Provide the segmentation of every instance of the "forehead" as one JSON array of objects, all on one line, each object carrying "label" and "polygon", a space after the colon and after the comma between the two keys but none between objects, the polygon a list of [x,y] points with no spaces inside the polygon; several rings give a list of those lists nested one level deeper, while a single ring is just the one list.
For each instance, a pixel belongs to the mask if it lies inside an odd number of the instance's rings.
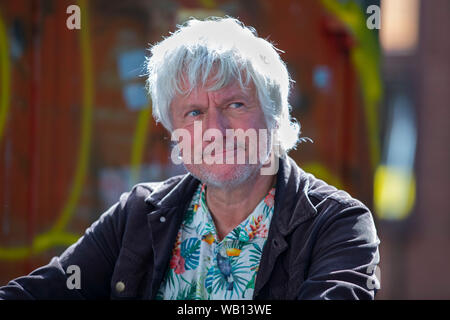
[{"label": "forehead", "polygon": [[184,94],[177,93],[173,99],[172,103],[183,102],[190,102],[203,100],[210,99],[218,103],[231,98],[237,98],[251,100],[255,99],[255,95],[256,91],[255,86],[251,82],[245,87],[241,87],[239,81],[235,80],[231,80],[230,82],[221,88],[217,89],[214,89],[214,84],[210,81],[205,84],[205,86],[199,86],[195,88],[183,87],[182,90],[188,92]]}]

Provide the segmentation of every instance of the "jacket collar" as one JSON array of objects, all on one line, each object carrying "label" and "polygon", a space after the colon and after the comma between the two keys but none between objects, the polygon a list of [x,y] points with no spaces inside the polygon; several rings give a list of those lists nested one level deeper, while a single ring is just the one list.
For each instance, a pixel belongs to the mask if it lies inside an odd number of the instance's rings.
[{"label": "jacket collar", "polygon": [[277,177],[277,184],[275,196],[275,207],[274,218],[277,224],[278,229],[283,236],[287,235],[297,228],[300,224],[317,214],[317,211],[309,198],[308,193],[310,186],[308,176],[302,169],[300,169],[292,158],[287,156],[284,158],[280,158],[280,162],[279,171]]},{"label": "jacket collar", "polygon": [[285,158],[280,158],[279,169],[277,177],[277,183],[275,195],[275,205],[273,217],[266,244],[264,247],[260,263],[260,268],[256,279],[253,299],[259,299],[261,293],[266,284],[269,280],[278,258],[288,247],[287,235],[296,229],[302,223],[316,215],[317,211],[309,199],[308,195],[309,185],[308,175],[302,170],[297,165],[290,157],[286,156]]},{"label": "jacket collar", "polygon": [[176,176],[160,183],[149,184],[153,191],[144,201],[154,208],[147,215],[147,220],[150,231],[150,236],[152,240],[153,256],[154,266],[145,295],[152,300],[156,295],[167,268],[175,240],[182,221],[183,215],[187,207],[199,182],[190,173],[183,176]]},{"label": "jacket collar", "polygon": [[176,176],[171,178],[167,180],[156,184],[155,189],[151,193],[144,201],[156,208],[173,208],[183,206],[187,203],[185,202],[190,200],[200,181],[194,177],[189,172],[188,174]]}]

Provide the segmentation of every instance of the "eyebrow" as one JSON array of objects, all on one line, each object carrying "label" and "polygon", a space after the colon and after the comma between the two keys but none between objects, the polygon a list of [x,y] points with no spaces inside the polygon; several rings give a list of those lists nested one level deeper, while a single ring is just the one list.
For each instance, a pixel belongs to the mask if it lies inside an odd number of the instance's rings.
[{"label": "eyebrow", "polygon": [[223,104],[230,101],[235,100],[241,100],[243,99],[248,100],[252,100],[252,98],[244,93],[239,93],[232,95],[223,99],[220,103],[221,104]]},{"label": "eyebrow", "polygon": [[[244,93],[236,93],[222,99],[219,103],[219,105],[222,105],[234,100],[253,100],[253,98],[248,95]],[[194,103],[191,104],[187,103],[189,104],[183,104],[180,109],[184,111],[197,109],[201,109],[205,108],[198,104]]]},{"label": "eyebrow", "polygon": [[235,93],[223,98],[223,99],[219,101],[219,105],[224,105],[232,101],[236,101],[243,100],[248,103],[245,104],[247,104],[251,103],[254,99],[251,95],[244,92],[238,92],[240,93]]},{"label": "eyebrow", "polygon": [[183,111],[185,111],[197,109],[202,109],[203,107],[197,104],[183,104],[180,109]]}]

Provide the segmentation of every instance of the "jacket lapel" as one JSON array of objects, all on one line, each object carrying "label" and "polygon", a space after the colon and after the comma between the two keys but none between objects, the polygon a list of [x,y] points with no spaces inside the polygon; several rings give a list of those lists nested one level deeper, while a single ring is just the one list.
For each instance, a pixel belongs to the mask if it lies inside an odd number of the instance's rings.
[{"label": "jacket lapel", "polygon": [[153,192],[145,201],[155,208],[148,214],[147,219],[150,230],[154,262],[152,275],[149,290],[145,295],[150,299],[154,299],[160,286],[168,267],[176,237],[182,222],[184,214],[199,182],[189,174],[186,174],[178,184],[166,184]]}]

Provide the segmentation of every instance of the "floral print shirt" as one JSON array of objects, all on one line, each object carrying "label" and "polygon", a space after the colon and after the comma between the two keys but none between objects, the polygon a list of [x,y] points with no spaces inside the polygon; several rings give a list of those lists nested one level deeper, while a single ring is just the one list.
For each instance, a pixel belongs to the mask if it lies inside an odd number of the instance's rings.
[{"label": "floral print shirt", "polygon": [[267,238],[274,207],[275,186],[268,193],[249,216],[220,241],[218,241],[214,223],[206,204],[206,186],[200,184],[186,212],[175,242],[169,267],[158,293],[155,299],[176,300],[187,300],[198,299],[205,300],[252,299],[256,277],[263,248]]}]

